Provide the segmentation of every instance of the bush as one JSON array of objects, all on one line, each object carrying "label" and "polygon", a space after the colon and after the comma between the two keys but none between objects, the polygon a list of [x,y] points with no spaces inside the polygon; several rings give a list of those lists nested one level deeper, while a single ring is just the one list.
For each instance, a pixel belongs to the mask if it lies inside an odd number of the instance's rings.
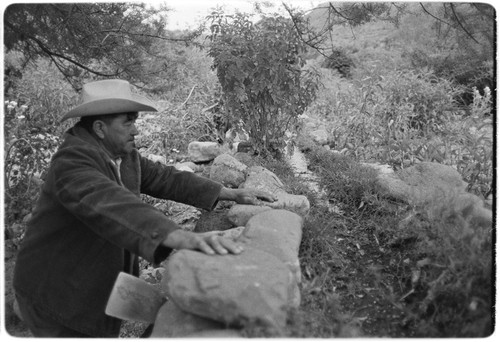
[{"label": "bush", "polygon": [[254,25],[247,15],[237,14],[231,19],[221,13],[215,13],[212,17],[212,33],[209,54],[214,59],[213,64],[222,88],[225,111],[228,121],[235,124],[243,123],[256,150],[263,153],[270,153],[278,157],[285,145],[285,131],[293,129],[297,118],[305,109],[315,95],[316,85],[314,77],[302,69],[305,63],[302,55],[305,51],[305,46],[292,23],[283,17],[265,17]]},{"label": "bush", "polygon": [[338,71],[342,77],[346,77],[347,78],[351,77],[351,68],[355,67],[353,60],[351,59],[343,49],[337,48],[338,49],[332,48],[332,52],[322,65],[323,68],[332,69]]},{"label": "bush", "polygon": [[28,66],[22,77],[14,82],[12,87],[6,96],[4,125],[6,142],[4,148],[5,182],[5,208],[7,225],[18,222],[31,212],[38,196],[39,185],[43,182],[44,174],[52,156],[58,148],[61,136],[69,125],[68,121],[62,125],[58,121],[77,94],[62,79],[57,77],[57,73],[53,66],[46,61],[40,59],[36,64]]},{"label": "bush", "polygon": [[317,116],[328,122],[326,129],[330,132],[336,150],[357,160],[386,163],[396,168],[404,168],[423,161],[434,161],[455,167],[469,184],[469,189],[477,194],[486,196],[491,192],[493,175],[493,130],[492,121],[488,114],[492,109],[491,92],[486,87],[482,95],[478,90],[474,91],[474,99],[470,106],[463,108],[456,103],[455,96],[463,90],[449,81],[435,76],[430,72],[419,72],[400,69],[381,76],[374,72],[361,80],[355,80],[349,83],[332,77],[323,79],[324,88],[319,92],[317,100],[311,105],[306,113],[313,117]]}]

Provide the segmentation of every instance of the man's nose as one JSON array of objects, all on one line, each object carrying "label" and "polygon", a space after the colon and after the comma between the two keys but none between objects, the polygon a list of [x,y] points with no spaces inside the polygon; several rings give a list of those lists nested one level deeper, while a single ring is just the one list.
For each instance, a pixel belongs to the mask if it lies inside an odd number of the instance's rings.
[{"label": "man's nose", "polygon": [[135,136],[139,134],[139,132],[135,124],[132,124],[131,135]]}]

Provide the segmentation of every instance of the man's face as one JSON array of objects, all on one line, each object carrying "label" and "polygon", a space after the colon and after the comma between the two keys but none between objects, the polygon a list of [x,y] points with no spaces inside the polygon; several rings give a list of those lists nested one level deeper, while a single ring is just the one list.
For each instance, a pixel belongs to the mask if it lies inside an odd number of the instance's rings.
[{"label": "man's face", "polygon": [[110,153],[115,157],[121,157],[131,152],[135,148],[134,137],[139,133],[135,125],[138,114],[136,113],[127,113],[123,114],[120,114],[114,117],[110,120],[106,120],[103,130],[104,134],[103,144]]}]

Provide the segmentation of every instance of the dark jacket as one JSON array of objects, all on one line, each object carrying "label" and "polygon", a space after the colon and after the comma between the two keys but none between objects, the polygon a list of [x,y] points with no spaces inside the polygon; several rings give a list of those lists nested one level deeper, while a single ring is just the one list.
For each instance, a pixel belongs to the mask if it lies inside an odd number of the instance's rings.
[{"label": "dark jacket", "polygon": [[86,130],[77,125],[66,133],[65,140],[53,158],[32,219],[29,223],[16,263],[13,285],[16,293],[29,301],[55,319],[70,328],[92,336],[107,337],[118,337],[121,321],[104,314],[105,306],[119,271],[138,274],[136,254],[151,262],[159,263],[167,257],[171,250],[160,245],[168,234],[179,227],[161,212],[141,200],[140,193],[184,203],[209,210],[215,206],[221,189],[220,184],[199,176],[156,163],[140,156],[137,149],[122,159],[120,177],[108,154]]}]

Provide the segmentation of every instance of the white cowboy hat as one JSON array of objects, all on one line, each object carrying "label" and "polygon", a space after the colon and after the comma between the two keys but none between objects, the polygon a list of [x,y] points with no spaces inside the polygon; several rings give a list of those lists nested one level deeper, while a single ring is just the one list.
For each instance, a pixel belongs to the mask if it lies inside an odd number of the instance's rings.
[{"label": "white cowboy hat", "polygon": [[142,96],[132,93],[129,82],[117,79],[109,79],[84,84],[82,90],[80,97],[80,104],[65,114],[61,120],[63,121],[69,118],[89,116],[145,111],[157,111],[153,102]]}]

